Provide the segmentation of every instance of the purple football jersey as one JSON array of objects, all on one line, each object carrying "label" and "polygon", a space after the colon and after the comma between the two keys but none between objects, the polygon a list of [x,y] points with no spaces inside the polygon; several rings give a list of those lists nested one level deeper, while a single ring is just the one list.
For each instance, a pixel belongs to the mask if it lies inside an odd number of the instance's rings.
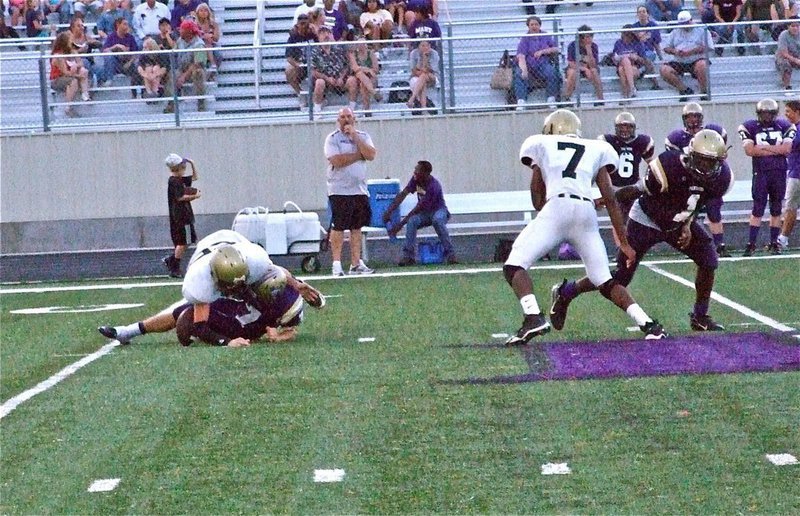
[{"label": "purple football jersey", "polygon": [[[683,127],[679,129],[676,129],[669,133],[665,141],[665,146],[666,150],[674,150],[681,151],[687,146],[688,146],[693,136],[691,133],[687,132]],[[722,136],[724,141],[727,142],[727,133],[723,127],[718,124],[712,123],[704,125],[703,129],[708,129],[713,130]]]},{"label": "purple football jersey", "polygon": [[611,175],[611,180],[614,187],[618,188],[632,185],[637,183],[639,179],[642,160],[649,161],[654,156],[654,144],[652,139],[649,135],[643,134],[638,134],[632,141],[624,141],[615,134],[603,134],[599,139],[607,141],[619,154],[619,165]]},{"label": "purple football jersey", "polygon": [[[781,118],[777,118],[771,124],[763,125],[757,120],[748,120],[739,126],[738,132],[741,138],[743,144],[749,141],[756,145],[770,145],[777,146],[781,144],[784,140],[793,139],[795,135],[795,129],[793,124],[786,120]],[[752,165],[754,174],[764,173],[770,171],[785,171],[787,168],[787,161],[785,156],[777,156],[772,156],[752,157]]]},{"label": "purple football jersey", "polygon": [[706,183],[692,176],[683,164],[684,155],[676,151],[665,151],[650,163],[650,171],[645,179],[646,192],[637,201],[646,215],[664,231],[676,230],[694,212],[705,206],[709,199],[721,197],[730,188],[732,177],[729,167],[723,166],[718,176]]}]

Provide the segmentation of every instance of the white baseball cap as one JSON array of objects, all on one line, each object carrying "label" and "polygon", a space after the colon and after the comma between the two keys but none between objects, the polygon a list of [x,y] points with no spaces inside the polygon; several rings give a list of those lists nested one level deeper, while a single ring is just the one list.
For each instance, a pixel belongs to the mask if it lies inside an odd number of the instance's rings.
[{"label": "white baseball cap", "polygon": [[166,157],[165,162],[166,166],[170,168],[174,168],[186,162],[186,159],[175,153],[171,153]]},{"label": "white baseball cap", "polygon": [[692,16],[690,12],[686,10],[684,10],[679,12],[677,16],[677,21],[680,22],[688,22],[692,20]]}]

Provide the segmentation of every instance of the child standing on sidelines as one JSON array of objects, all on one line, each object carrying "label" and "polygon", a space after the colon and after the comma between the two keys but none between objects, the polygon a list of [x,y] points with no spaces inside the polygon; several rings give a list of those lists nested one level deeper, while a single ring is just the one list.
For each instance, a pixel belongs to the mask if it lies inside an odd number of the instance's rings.
[{"label": "child standing on sidelines", "polygon": [[[168,255],[162,260],[168,270],[170,277],[181,278],[181,268],[180,263],[188,243],[196,243],[197,239],[194,224],[194,217],[191,202],[201,196],[200,192],[191,186],[193,181],[198,180],[198,174],[194,163],[191,159],[183,158],[177,154],[172,153],[164,160],[171,173],[168,183],[168,202],[171,238],[175,247],[172,255]],[[187,162],[192,167],[191,175],[185,175]]]}]

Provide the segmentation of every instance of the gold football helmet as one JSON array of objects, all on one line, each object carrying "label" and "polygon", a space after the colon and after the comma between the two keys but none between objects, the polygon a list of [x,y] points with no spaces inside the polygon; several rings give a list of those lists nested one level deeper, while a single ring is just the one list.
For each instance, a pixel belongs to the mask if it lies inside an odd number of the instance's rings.
[{"label": "gold football helmet", "polygon": [[249,272],[248,266],[240,252],[231,245],[224,245],[215,250],[210,262],[211,275],[218,290],[227,296],[239,294],[243,291],[246,286],[246,279]]},{"label": "gold football helmet", "polygon": [[756,112],[759,123],[763,125],[771,125],[778,116],[779,107],[777,102],[770,98],[766,98],[759,101],[756,106]]},{"label": "gold football helmet", "polygon": [[696,133],[703,128],[703,109],[701,105],[695,102],[689,102],[684,105],[682,112],[682,119],[684,124],[684,128],[689,132],[693,134]]},{"label": "gold football helmet", "polygon": [[719,175],[722,163],[727,158],[727,147],[721,135],[715,131],[710,129],[702,129],[692,139],[687,149],[687,165],[691,174],[697,178],[705,181],[713,179]]},{"label": "gold football helmet", "polygon": [[581,121],[572,111],[565,109],[558,109],[546,117],[543,125],[542,134],[549,135],[573,135],[580,136]]},{"label": "gold football helmet", "polygon": [[615,118],[615,132],[617,137],[626,142],[632,141],[636,136],[635,129],[636,131],[636,121],[634,116],[630,112],[622,111]]}]

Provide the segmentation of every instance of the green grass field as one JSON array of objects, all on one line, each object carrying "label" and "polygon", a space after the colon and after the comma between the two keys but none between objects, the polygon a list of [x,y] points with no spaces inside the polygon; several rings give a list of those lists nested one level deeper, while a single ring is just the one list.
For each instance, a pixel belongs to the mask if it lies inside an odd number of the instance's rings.
[{"label": "green grass field", "polygon": [[[0,510],[3,514],[428,513],[676,513],[685,514],[800,513],[800,465],[774,466],[764,455],[788,452],[800,458],[800,372],[656,377],[601,380],[535,382],[512,385],[456,385],[447,381],[524,373],[528,367],[520,350],[483,345],[502,341],[491,334],[516,331],[521,319],[518,303],[496,268],[468,273],[309,280],[330,298],[324,311],[309,309],[296,342],[236,349],[178,345],[173,334],[146,335],[95,360],[65,380],[26,401],[0,420],[2,479]],[[3,287],[0,316],[1,402],[8,401],[108,343],[96,331],[97,325],[130,323],[160,310],[180,298],[180,284],[120,289],[116,280],[101,288],[19,293],[20,286]],[[736,303],[793,328],[799,328],[800,256],[777,259],[726,261],[720,265],[715,292]],[[688,334],[694,291],[643,266],[630,289],[641,305],[674,335]],[[575,341],[635,338],[629,318],[595,293],[574,301],[564,330],[541,337],[542,341]],[[710,313],[732,332],[774,330],[731,307],[712,301]],[[583,270],[541,268],[532,272],[540,305],[549,307],[549,287],[564,277],[577,277]],[[75,313],[17,314],[11,311],[41,307],[87,307],[111,303],[142,304],[137,308]],[[343,482],[315,483],[315,469],[345,469]],[[695,267],[685,263],[661,263],[659,268],[692,281]],[[121,478],[113,492],[86,492],[95,479]],[[570,475],[542,476],[542,464],[568,463]],[[131,280],[130,284],[147,285],[161,280]]]}]

